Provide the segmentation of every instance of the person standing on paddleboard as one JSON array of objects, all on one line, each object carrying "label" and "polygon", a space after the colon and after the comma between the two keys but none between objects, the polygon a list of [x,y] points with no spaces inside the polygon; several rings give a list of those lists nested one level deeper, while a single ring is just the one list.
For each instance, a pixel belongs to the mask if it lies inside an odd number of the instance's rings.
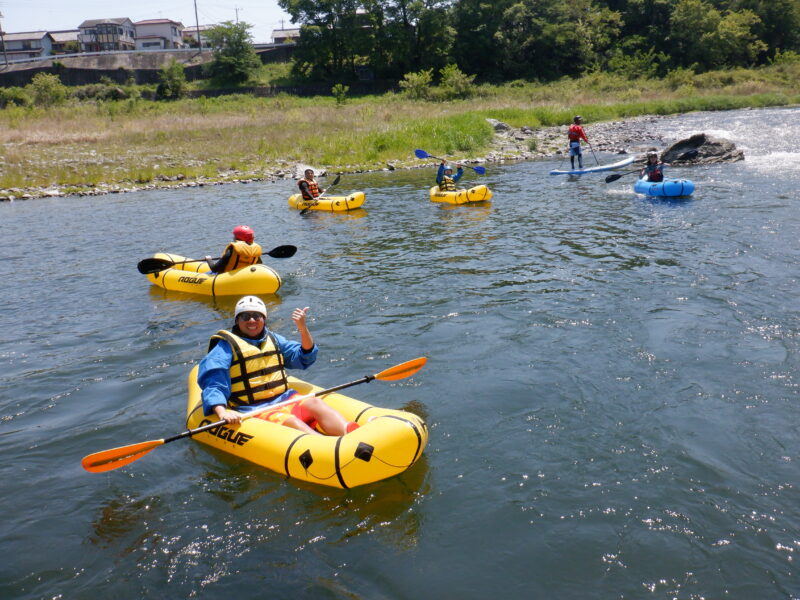
[{"label": "person standing on paddleboard", "polygon": [[[308,307],[295,309],[291,316],[301,337],[301,342],[289,340],[265,327],[267,312],[264,302],[255,296],[245,296],[238,301],[235,308],[234,325],[230,330],[224,329],[211,336],[208,353],[200,362],[197,381],[202,391],[203,410],[206,416],[213,414],[230,424],[241,423],[242,413],[271,404],[283,403],[299,393],[289,387],[285,368],[306,369],[316,361],[318,349],[306,324]],[[253,416],[278,424],[290,427],[311,434],[319,433],[317,426],[327,435],[343,435],[359,427],[357,423],[348,421],[337,411],[315,395],[286,403]]]},{"label": "person standing on paddleboard", "polygon": [[584,140],[588,145],[589,141],[581,124],[582,120],[581,116],[578,115],[573,118],[573,123],[569,128],[568,132],[569,148],[569,154],[571,163],[571,167],[574,171],[575,165],[575,157],[578,156],[579,169],[583,169],[582,157],[581,140]]}]

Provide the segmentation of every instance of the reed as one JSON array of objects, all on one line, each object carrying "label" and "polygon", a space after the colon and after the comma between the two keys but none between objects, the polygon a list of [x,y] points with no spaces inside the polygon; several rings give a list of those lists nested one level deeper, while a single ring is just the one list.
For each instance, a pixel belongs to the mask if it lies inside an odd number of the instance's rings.
[{"label": "reed", "polygon": [[107,184],[135,187],[179,179],[225,180],[237,177],[268,177],[291,168],[295,162],[306,163],[338,172],[381,168],[390,162],[399,167],[418,164],[412,149],[423,147],[432,154],[461,158],[478,156],[487,151],[493,136],[486,118],[495,118],[516,126],[542,127],[567,124],[579,112],[589,122],[623,119],[648,114],[666,115],[696,110],[721,110],[800,103],[800,65],[786,64],[755,70],[742,69],[696,75],[683,71],[659,80],[631,80],[607,74],[594,74],[579,80],[567,79],[548,84],[518,81],[500,86],[481,85],[472,99],[444,102],[413,101],[396,94],[350,98],[339,106],[333,97],[302,98],[283,95],[265,99],[241,95],[159,102],[136,99],[102,102],[76,102],[50,109],[10,107],[0,111],[1,160],[0,189],[29,189],[58,186],[69,190]]}]

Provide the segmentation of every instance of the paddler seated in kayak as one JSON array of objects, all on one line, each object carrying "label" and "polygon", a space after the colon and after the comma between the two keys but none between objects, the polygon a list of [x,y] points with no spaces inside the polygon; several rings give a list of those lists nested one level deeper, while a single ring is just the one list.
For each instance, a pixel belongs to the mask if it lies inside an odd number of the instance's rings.
[{"label": "paddler seated in kayak", "polygon": [[304,201],[312,202],[323,193],[325,192],[325,189],[321,189],[314,177],[314,173],[313,169],[306,169],[304,173],[304,178],[298,181],[298,185]]},{"label": "paddler seated in kayak", "polygon": [[568,132],[569,148],[569,154],[571,163],[571,167],[574,171],[575,165],[575,157],[578,156],[579,169],[583,169],[581,143],[581,139],[589,143],[588,139],[582,126],[581,127],[582,117],[577,114],[573,119],[573,123],[569,128]]},{"label": "paddler seated in kayak", "polygon": [[457,164],[457,171],[455,175],[453,175],[453,170],[451,166],[447,164],[445,160],[442,160],[437,172],[436,181],[440,191],[444,192],[449,191],[456,191],[456,184],[463,175],[463,168],[461,164]]},{"label": "paddler seated in kayak", "polygon": [[662,182],[664,178],[663,173],[663,168],[671,165],[659,161],[658,153],[654,150],[647,151],[647,162],[640,173],[640,178],[644,179],[645,178],[650,182]]},{"label": "paddler seated in kayak", "polygon": [[239,269],[254,264],[262,263],[261,257],[262,249],[260,245],[254,242],[254,232],[248,225],[239,225],[233,229],[233,241],[227,245],[220,259],[216,262],[209,256],[204,257],[210,268],[209,273],[222,273]]},{"label": "paddler seated in kayak", "polygon": [[[315,362],[318,350],[308,329],[306,319],[309,308],[296,308],[291,316],[301,336],[301,342],[289,340],[265,327],[267,312],[265,304],[256,296],[245,296],[238,301],[235,308],[234,325],[230,330],[221,330],[211,336],[208,353],[200,362],[197,379],[202,392],[203,409],[206,416],[213,414],[230,424],[241,422],[242,413],[274,403],[284,402],[299,393],[288,387],[285,368],[305,369]],[[319,398],[311,397],[297,402],[284,404],[273,410],[253,416],[315,435],[317,425],[328,435],[343,435],[359,427],[356,423],[347,421],[342,415]]]}]

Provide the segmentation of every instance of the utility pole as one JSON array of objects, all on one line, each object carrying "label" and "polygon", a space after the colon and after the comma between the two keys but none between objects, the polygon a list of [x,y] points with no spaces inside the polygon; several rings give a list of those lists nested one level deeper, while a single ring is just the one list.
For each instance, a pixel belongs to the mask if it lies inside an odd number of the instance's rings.
[{"label": "utility pole", "polygon": [[198,14],[197,9],[197,4],[196,0],[194,0],[194,9],[196,21],[196,30],[198,45],[198,54],[202,55],[202,41],[199,26]]},{"label": "utility pole", "polygon": [[[2,28],[2,24],[0,22],[0,44],[3,48],[3,54],[4,58],[5,66],[8,67],[8,63],[7,52],[4,40],[4,32]],[[4,17],[0,11],[0,18]]]},{"label": "utility pole", "polygon": [[239,21],[238,14],[240,10],[244,10],[243,9],[236,7],[234,8],[236,15],[236,22],[238,25]]}]

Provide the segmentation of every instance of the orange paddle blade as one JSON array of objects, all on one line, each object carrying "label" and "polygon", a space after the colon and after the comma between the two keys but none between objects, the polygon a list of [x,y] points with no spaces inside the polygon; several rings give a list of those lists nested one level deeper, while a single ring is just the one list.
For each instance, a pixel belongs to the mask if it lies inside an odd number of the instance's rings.
[{"label": "orange paddle blade", "polygon": [[385,370],[375,375],[375,378],[381,380],[396,380],[411,376],[421,369],[425,364],[428,358],[424,357],[419,357],[419,358],[400,364]]},{"label": "orange paddle blade", "polygon": [[106,450],[88,455],[82,459],[82,465],[86,471],[97,473],[113,470],[128,464],[137,460],[155,448],[165,443],[163,439],[161,440],[154,440]]}]

